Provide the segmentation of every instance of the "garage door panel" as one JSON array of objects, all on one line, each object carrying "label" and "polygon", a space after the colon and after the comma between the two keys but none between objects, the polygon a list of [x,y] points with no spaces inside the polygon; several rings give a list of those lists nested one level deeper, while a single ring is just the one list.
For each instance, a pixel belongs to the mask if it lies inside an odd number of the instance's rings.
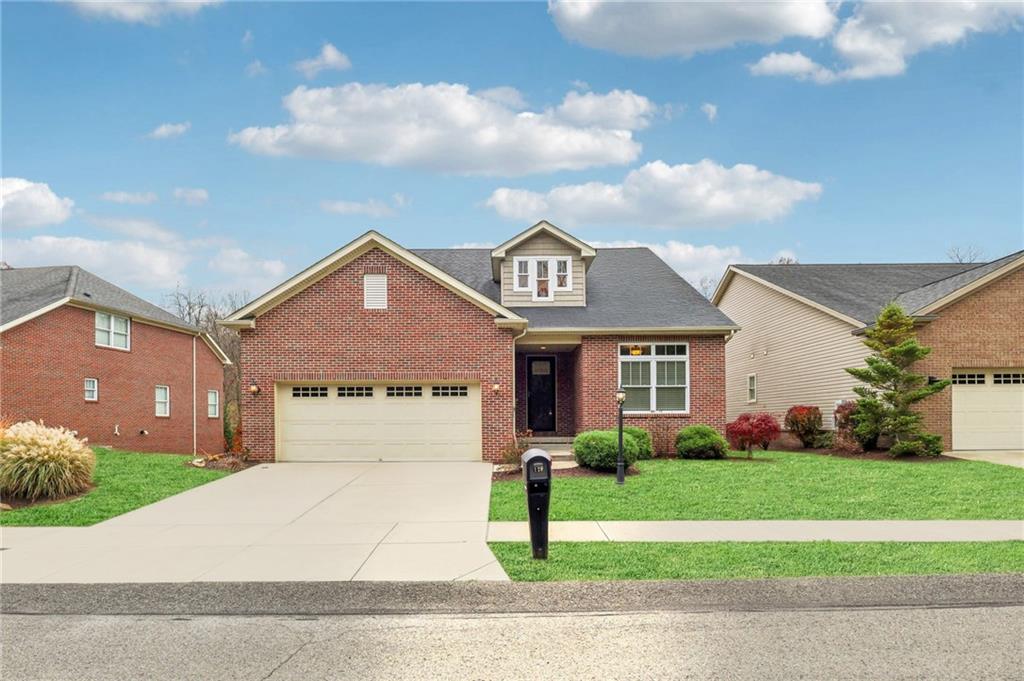
[{"label": "garage door panel", "polygon": [[[952,418],[953,448],[959,450],[1024,450],[1024,383],[1020,382],[1021,369],[1002,370],[974,370],[961,373],[954,372],[954,384],[952,388]],[[969,383],[966,378],[957,378],[971,376]],[[958,379],[966,382],[958,384]]]},{"label": "garage door panel", "polygon": [[[356,390],[328,383],[327,397],[293,397],[293,386],[283,385],[277,388],[278,459],[284,461],[437,460],[481,460],[481,403],[479,386],[474,384],[432,390],[433,384],[402,383],[365,385]],[[320,395],[324,391],[307,388],[296,393]],[[387,396],[389,384],[406,388],[392,391],[395,396]],[[407,388],[421,388],[418,392]]]}]

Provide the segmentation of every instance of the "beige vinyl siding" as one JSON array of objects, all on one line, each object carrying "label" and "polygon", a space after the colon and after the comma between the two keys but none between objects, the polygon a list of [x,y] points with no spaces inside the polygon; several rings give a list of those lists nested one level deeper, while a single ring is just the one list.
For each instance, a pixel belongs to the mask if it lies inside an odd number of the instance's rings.
[{"label": "beige vinyl siding", "polygon": [[[867,350],[858,337],[851,334],[855,327],[845,322],[736,273],[719,302],[719,308],[742,328],[726,345],[726,398],[728,419],[733,421],[740,413],[767,411],[782,419],[787,409],[796,404],[816,405],[821,409],[825,428],[833,428],[832,412],[836,400],[855,398],[852,387],[859,383],[843,370],[847,367],[863,366]],[[749,403],[747,397],[747,378],[751,373],[757,375],[757,402]]]},{"label": "beige vinyl siding", "polygon": [[[514,307],[541,306],[586,306],[585,288],[585,267],[578,251],[562,241],[542,232],[509,251],[501,266],[502,305]],[[514,257],[538,257],[541,256],[572,256],[572,291],[554,291],[553,301],[533,301],[531,291],[513,291],[514,275]]]}]

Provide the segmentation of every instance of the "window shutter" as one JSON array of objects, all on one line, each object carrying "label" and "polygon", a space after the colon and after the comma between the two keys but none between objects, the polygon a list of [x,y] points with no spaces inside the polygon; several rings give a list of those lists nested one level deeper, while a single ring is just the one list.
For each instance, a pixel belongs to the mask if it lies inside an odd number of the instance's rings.
[{"label": "window shutter", "polygon": [[364,309],[387,309],[387,274],[364,274]]}]

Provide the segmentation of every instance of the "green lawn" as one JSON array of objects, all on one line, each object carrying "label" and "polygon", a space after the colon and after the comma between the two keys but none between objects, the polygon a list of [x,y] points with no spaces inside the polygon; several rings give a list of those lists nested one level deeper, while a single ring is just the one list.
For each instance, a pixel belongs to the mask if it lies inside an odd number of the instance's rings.
[{"label": "green lawn", "polygon": [[551,544],[548,560],[532,560],[528,543],[491,543],[491,548],[510,577],[516,581],[560,581],[761,578],[808,576],[828,576],[991,573],[1024,572],[1024,542],[879,543],[787,542],[642,543],[566,542]]},{"label": "green lawn", "polygon": [[[770,460],[765,463],[663,459],[637,462],[640,474],[627,477],[625,486],[614,485],[614,476],[557,478],[553,479],[550,520],[824,519],[1024,519],[1024,469],[980,462],[962,461],[927,463],[866,460],[774,451],[757,453],[757,457]],[[523,484],[518,481],[505,481],[492,484],[490,515],[491,520],[526,520]]]},{"label": "green lawn", "polygon": [[186,490],[227,475],[224,471],[199,469],[182,465],[191,457],[171,454],[149,454],[94,448],[97,459],[94,481],[97,487],[84,496],[68,501],[0,512],[0,525],[35,526],[76,526],[91,525],[160,500]]}]

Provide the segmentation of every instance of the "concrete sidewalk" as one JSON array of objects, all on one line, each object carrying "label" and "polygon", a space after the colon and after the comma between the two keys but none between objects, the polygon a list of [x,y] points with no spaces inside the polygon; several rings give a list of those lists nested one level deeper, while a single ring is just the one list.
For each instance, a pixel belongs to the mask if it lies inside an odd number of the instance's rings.
[{"label": "concrete sidewalk", "polygon": [[[743,520],[739,521],[562,521],[552,522],[549,529],[551,541],[682,542],[738,541],[743,542],[780,541],[894,542],[993,541],[1024,540],[1024,520]],[[529,531],[527,522],[490,522],[488,528],[487,541],[529,541]]]},{"label": "concrete sidewalk", "polygon": [[943,454],[947,456],[973,461],[981,461],[1020,468],[1024,468],[1024,451],[950,451]]}]

